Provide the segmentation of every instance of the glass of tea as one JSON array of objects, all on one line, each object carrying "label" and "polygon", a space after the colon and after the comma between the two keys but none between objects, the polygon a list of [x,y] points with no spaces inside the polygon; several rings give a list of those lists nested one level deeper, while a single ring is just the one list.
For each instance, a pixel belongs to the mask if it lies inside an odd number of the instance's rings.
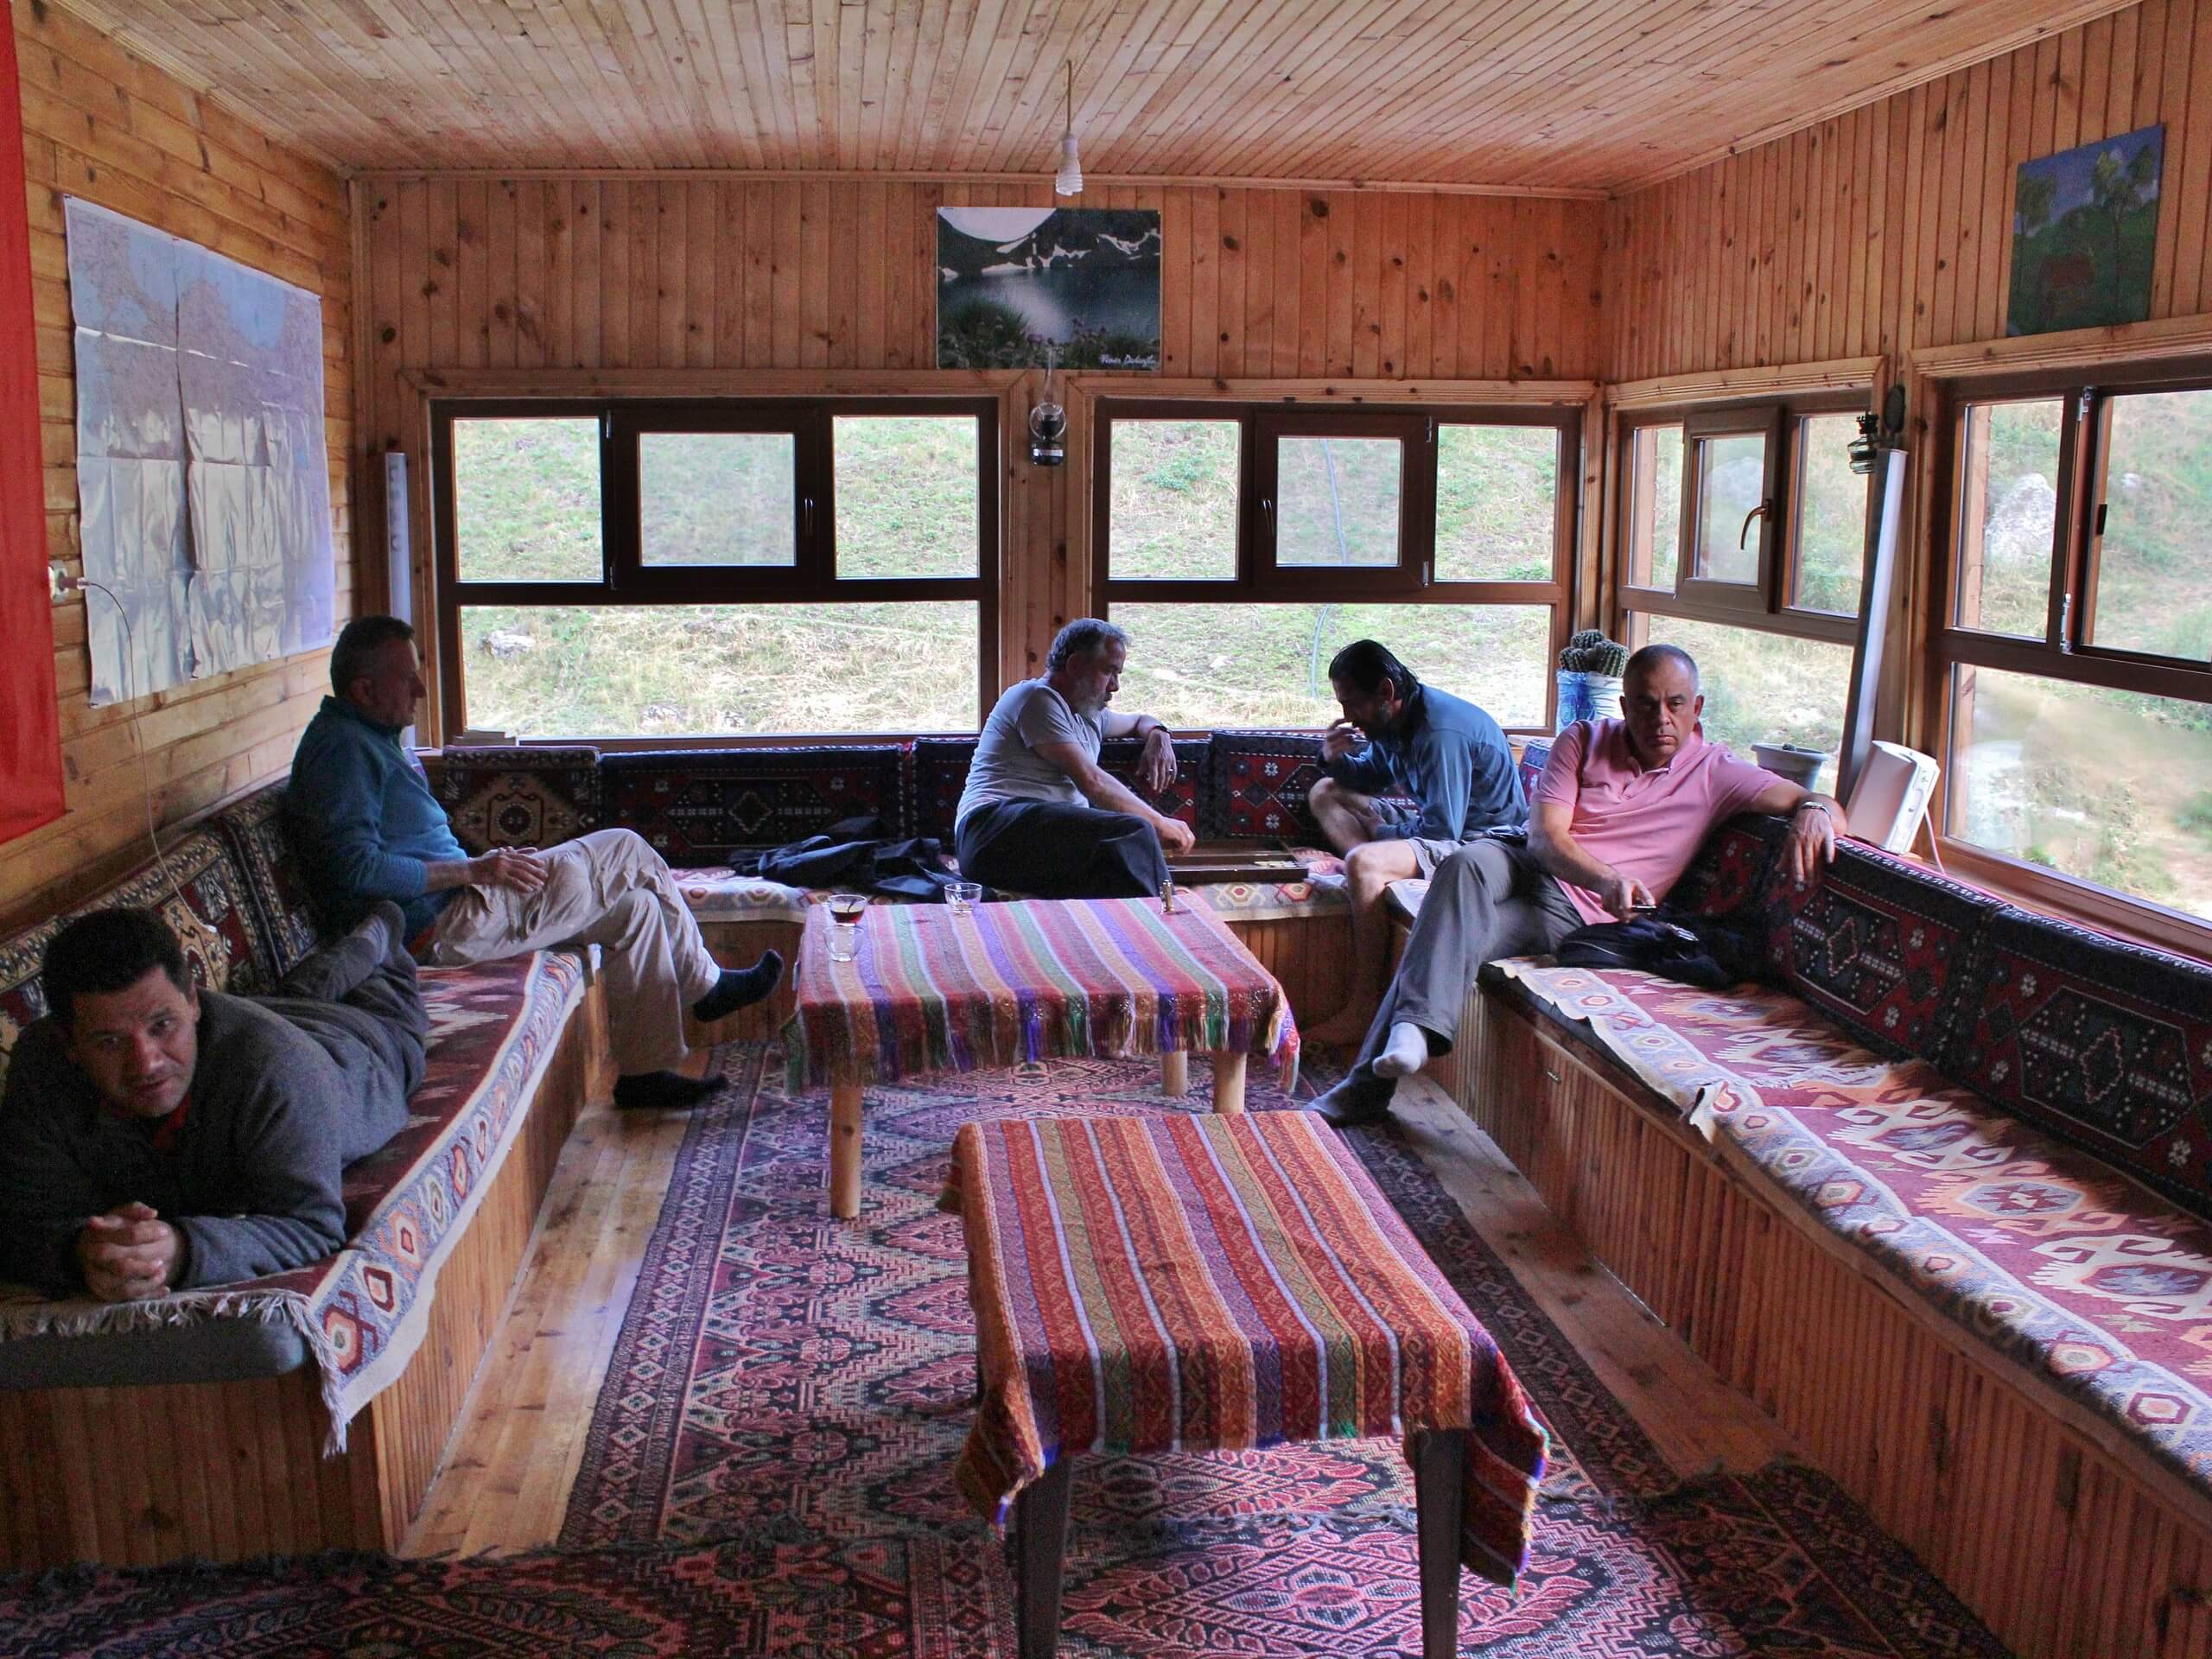
[{"label": "glass of tea", "polygon": [[868,903],[868,894],[839,891],[830,895],[827,902],[832,922],[828,955],[833,961],[853,961],[858,954],[859,923]]}]

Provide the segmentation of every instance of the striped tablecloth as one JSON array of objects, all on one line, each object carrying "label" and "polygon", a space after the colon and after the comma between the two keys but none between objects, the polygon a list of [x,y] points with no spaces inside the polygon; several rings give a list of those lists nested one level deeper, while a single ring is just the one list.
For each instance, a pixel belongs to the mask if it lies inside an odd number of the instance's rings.
[{"label": "striped tablecloth", "polygon": [[857,958],[837,963],[828,957],[829,915],[818,906],[809,913],[800,947],[794,1015],[784,1029],[791,1087],[891,1080],[922,1071],[998,1067],[1058,1056],[1130,1058],[1182,1051],[1245,1052],[1274,1059],[1287,1090],[1295,1084],[1300,1039],[1283,989],[1218,918],[1184,900],[1171,916],[1153,899],[994,902],[957,914],[944,906],[874,904],[862,916]]},{"label": "striped tablecloth", "polygon": [[963,1213],[983,1400],[956,1472],[963,1494],[1001,1526],[1017,1492],[1065,1455],[1258,1447],[1293,1441],[1396,1435],[1432,1428],[1469,1428],[1461,1558],[1470,1570],[1510,1586],[1526,1562],[1529,1516],[1545,1465],[1546,1437],[1496,1344],[1425,1254],[1342,1139],[1313,1114],[1271,1111],[1248,1115],[990,1121],[959,1129],[945,1205]]}]

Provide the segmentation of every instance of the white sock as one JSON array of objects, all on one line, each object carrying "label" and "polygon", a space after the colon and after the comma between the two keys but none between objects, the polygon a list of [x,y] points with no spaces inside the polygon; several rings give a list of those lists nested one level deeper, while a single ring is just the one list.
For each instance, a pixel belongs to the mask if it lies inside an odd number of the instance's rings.
[{"label": "white sock", "polygon": [[1393,1025],[1383,1049],[1373,1063],[1373,1071],[1380,1077],[1396,1078],[1416,1074],[1425,1065],[1429,1056],[1426,1034],[1421,1027],[1406,1020]]}]

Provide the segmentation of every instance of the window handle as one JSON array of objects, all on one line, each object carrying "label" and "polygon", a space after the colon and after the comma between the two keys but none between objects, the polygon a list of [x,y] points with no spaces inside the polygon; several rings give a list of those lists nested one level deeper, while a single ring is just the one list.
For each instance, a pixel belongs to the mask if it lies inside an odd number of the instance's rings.
[{"label": "window handle", "polygon": [[814,504],[812,497],[802,497],[802,506],[803,534],[810,539],[813,533]]},{"label": "window handle", "polygon": [[1769,499],[1763,501],[1746,514],[1739,531],[1738,547],[1741,551],[1746,545],[1749,528],[1752,521],[1768,514],[1772,502]]}]

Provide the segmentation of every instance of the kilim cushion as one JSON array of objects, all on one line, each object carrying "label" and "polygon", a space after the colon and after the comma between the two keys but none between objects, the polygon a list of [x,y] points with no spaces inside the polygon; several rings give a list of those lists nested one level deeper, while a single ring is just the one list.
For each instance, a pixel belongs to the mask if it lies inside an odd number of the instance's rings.
[{"label": "kilim cushion", "polygon": [[423,758],[434,794],[447,810],[455,836],[473,855],[499,847],[550,847],[591,832],[601,825],[599,753],[591,747],[459,747]]},{"label": "kilim cushion", "polygon": [[956,813],[977,743],[976,736],[918,738],[913,744],[912,803],[914,834],[938,837],[949,849],[954,838]]},{"label": "kilim cushion", "polygon": [[2199,1215],[2212,1217],[2212,967],[2006,906],[1989,917],[1973,974],[1974,993],[1936,1060],[1942,1071],[2012,1114],[2061,1140],[2084,1147]]},{"label": "kilim cushion", "polygon": [[1318,845],[1325,842],[1307,801],[1308,793],[1322,775],[1319,737],[1313,734],[1258,731],[1215,732],[1211,741],[1206,805],[1200,815],[1199,833],[1207,837],[1284,839]]},{"label": "kilim cushion", "polygon": [[308,883],[296,857],[284,822],[285,783],[281,780],[257,791],[214,815],[207,825],[227,843],[243,874],[247,898],[261,937],[263,954],[273,976],[282,977],[314,949],[321,930]]},{"label": "kilim cushion", "polygon": [[1776,976],[1875,1051],[1892,1058],[1934,1058],[1951,1024],[1973,1001],[1974,987],[1967,978],[1969,949],[1977,931],[1999,906],[1994,898],[1859,843],[1846,842],[1816,880],[1800,888],[1789,876],[1786,858],[1777,850],[1769,860],[1764,906],[1767,960]]},{"label": "kilim cushion", "polygon": [[639,833],[675,868],[701,868],[729,864],[737,852],[786,845],[823,832],[841,819],[875,816],[893,837],[910,834],[904,796],[904,750],[897,743],[700,751],[611,753],[601,757],[601,789],[607,823]]},{"label": "kilim cushion", "polygon": [[1211,753],[1211,740],[1205,738],[1173,741],[1178,776],[1163,791],[1153,792],[1138,784],[1136,774],[1144,746],[1141,739],[1112,739],[1103,744],[1100,760],[1101,768],[1126,785],[1152,809],[1197,829]]},{"label": "kilim cushion", "polygon": [[98,909],[140,905],[156,909],[175,934],[198,982],[211,989],[246,995],[268,993],[276,978],[266,959],[257,954],[257,936],[241,871],[220,837],[202,829],[163,849],[160,861],[149,861],[91,903],[0,939],[0,1084],[4,1084],[7,1058],[22,1028],[48,1012],[41,977],[46,950],[67,920]]}]

